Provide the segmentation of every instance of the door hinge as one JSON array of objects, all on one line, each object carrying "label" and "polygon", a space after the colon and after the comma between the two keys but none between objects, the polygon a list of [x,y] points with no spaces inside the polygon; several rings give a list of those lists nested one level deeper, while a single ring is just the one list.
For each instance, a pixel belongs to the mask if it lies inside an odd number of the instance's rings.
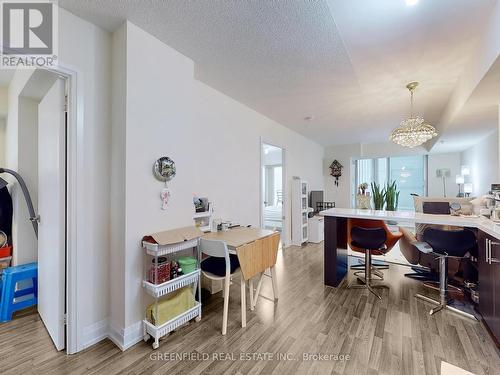
[{"label": "door hinge", "polygon": [[63,319],[62,317],[63,321],[63,324],[66,325],[67,325],[67,314],[63,314]]},{"label": "door hinge", "polygon": [[65,95],[64,104],[64,112],[68,112],[69,105],[68,100],[68,95]]}]

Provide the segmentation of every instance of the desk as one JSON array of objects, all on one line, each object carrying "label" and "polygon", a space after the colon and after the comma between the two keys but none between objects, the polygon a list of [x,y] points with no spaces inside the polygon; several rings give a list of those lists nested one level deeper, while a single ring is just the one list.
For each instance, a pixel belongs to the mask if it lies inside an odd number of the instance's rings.
[{"label": "desk", "polygon": [[273,269],[276,262],[280,236],[279,232],[257,228],[238,227],[227,231],[221,231],[213,233],[207,233],[202,237],[206,239],[219,240],[225,242],[230,252],[237,255],[243,275],[246,281],[270,268]]},{"label": "desk", "polygon": [[[278,296],[278,291],[275,267],[280,238],[279,232],[257,228],[238,227],[227,231],[222,231],[214,233],[207,233],[202,237],[206,239],[219,240],[225,242],[228,248],[229,252],[237,255],[242,273],[245,281],[249,281],[250,295],[250,304],[251,310],[253,310],[259,296],[263,278],[267,269],[270,269],[273,288],[274,299],[277,300]],[[261,275],[258,284],[254,299],[253,277],[257,275]]]}]

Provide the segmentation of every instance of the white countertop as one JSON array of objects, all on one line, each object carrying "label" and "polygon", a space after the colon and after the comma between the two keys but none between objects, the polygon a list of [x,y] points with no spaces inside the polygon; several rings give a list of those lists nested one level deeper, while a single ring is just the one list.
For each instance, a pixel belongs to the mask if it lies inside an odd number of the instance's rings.
[{"label": "white countertop", "polygon": [[483,217],[474,217],[426,214],[413,212],[399,211],[387,211],[358,209],[334,208],[320,212],[320,215],[325,216],[352,218],[365,219],[384,220],[403,221],[407,223],[414,223],[435,224],[477,228],[495,237],[500,240],[500,223],[496,223]]}]

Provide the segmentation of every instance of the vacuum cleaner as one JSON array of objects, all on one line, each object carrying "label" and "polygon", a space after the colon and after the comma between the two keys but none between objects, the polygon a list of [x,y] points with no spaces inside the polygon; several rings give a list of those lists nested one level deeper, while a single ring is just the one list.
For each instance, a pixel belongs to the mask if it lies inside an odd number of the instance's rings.
[{"label": "vacuum cleaner", "polygon": [[[7,188],[8,182],[0,177],[0,226],[10,239],[12,228],[12,200]],[[12,170],[4,168],[0,168],[0,174],[5,173],[9,174],[15,177],[19,184],[23,193],[28,209],[30,217],[29,219],[31,222],[36,236],[38,239],[38,226],[39,216],[35,212],[29,191],[22,177],[16,172]]]}]

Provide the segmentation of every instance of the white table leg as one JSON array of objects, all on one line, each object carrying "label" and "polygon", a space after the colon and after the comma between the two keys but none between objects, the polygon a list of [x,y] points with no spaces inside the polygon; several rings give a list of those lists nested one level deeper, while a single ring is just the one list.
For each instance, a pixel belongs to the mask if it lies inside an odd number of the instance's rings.
[{"label": "white table leg", "polygon": [[223,318],[222,331],[222,335],[225,335],[227,331],[228,309],[229,297],[229,295],[230,278],[226,277],[224,281],[224,299]]},{"label": "white table leg", "polygon": [[272,279],[273,291],[275,301],[278,300],[278,289],[276,273],[275,266],[271,267],[271,275]]},{"label": "white table leg", "polygon": [[260,274],[260,276],[256,291],[254,296],[254,300],[252,301],[251,302],[253,306],[253,308],[255,308],[257,301],[259,297],[262,284],[265,273],[264,272]]},{"label": "white table leg", "polygon": [[249,279],[249,283],[250,301],[250,310],[252,311],[254,310],[253,301],[254,290],[253,287],[253,278],[251,278]]}]

